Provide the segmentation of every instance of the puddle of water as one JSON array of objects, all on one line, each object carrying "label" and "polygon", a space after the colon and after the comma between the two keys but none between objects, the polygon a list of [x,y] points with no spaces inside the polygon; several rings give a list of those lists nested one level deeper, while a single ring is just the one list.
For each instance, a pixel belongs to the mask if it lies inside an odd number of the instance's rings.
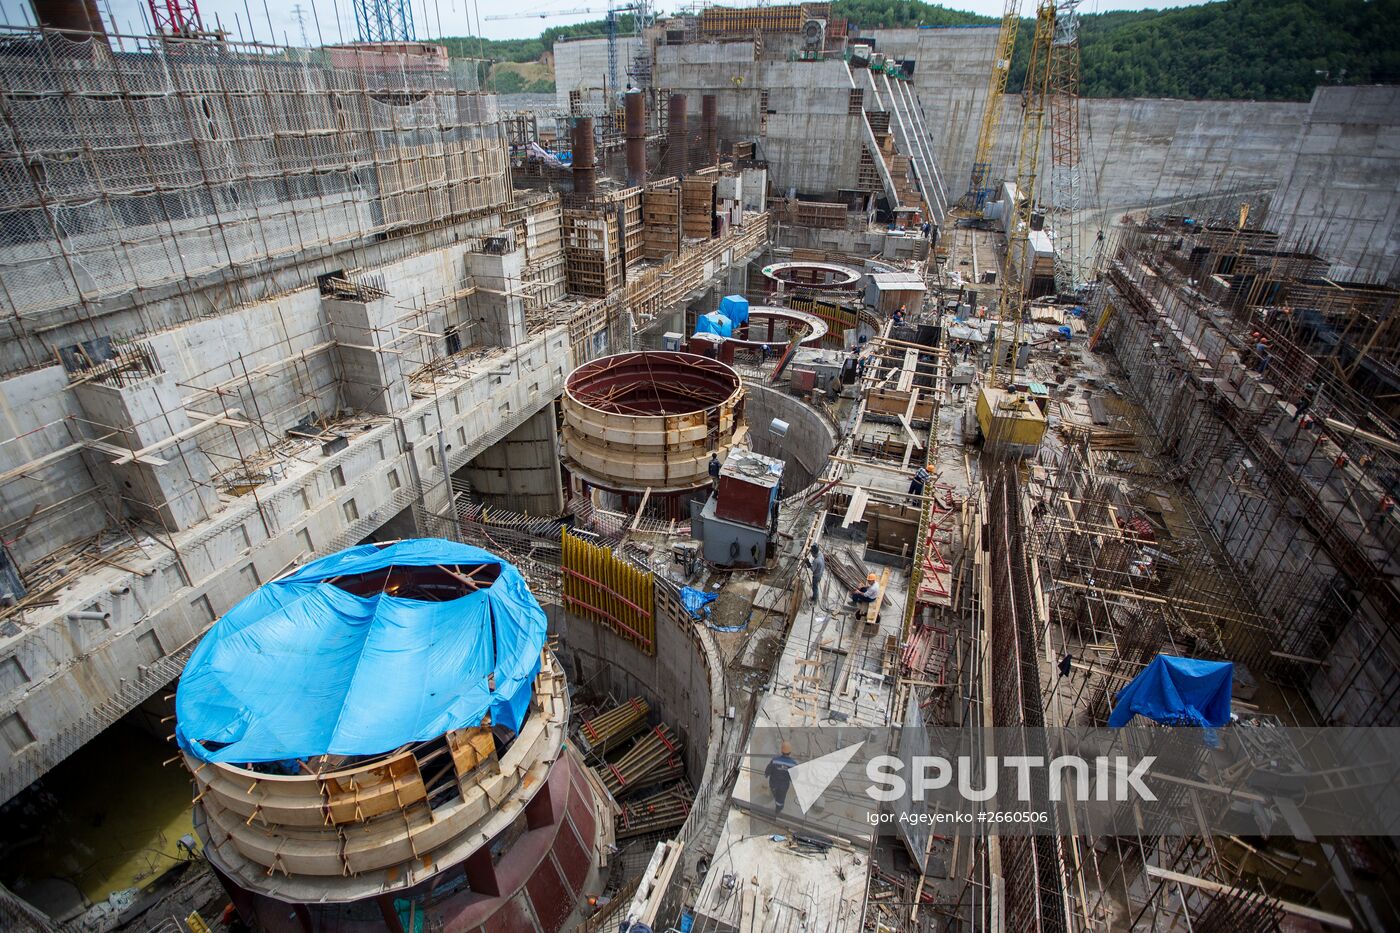
[{"label": "puddle of water", "polygon": [[172,746],[123,721],[106,730],[5,807],[0,819],[0,877],[10,889],[56,917],[107,898],[112,892],[145,885],[184,859],[176,843],[184,834],[192,834],[190,782],[184,768],[160,763],[172,756]]}]

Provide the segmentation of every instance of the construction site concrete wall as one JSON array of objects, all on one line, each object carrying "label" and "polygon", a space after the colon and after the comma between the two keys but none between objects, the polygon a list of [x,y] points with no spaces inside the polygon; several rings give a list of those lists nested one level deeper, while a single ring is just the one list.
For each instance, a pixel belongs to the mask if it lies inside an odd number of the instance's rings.
[{"label": "construction site concrete wall", "polygon": [[[192,410],[216,416],[237,408],[250,427],[206,431],[199,440],[203,455],[221,471],[248,454],[280,441],[284,431],[301,422],[332,418],[343,409],[359,408],[345,391],[346,374],[320,292],[313,287],[150,334],[142,339]],[[7,479],[0,507],[0,519],[12,526],[8,534],[11,557],[22,566],[62,545],[95,534],[97,525],[122,514],[122,503],[103,493],[103,484],[79,455],[51,461],[30,476]],[[8,473],[87,438],[97,438],[117,426],[94,423],[67,387],[69,380],[62,366],[53,365],[0,379],[0,422],[16,441],[0,445],[0,473]],[[383,266],[382,280],[398,295],[435,295],[458,289],[465,278],[469,252],[460,245],[411,256]],[[393,347],[404,368],[415,368],[433,357],[433,349],[414,337]],[[442,309],[426,311],[424,324],[428,332],[442,332]],[[407,402],[407,386],[400,385],[399,401]]]},{"label": "construction site concrete wall", "polygon": [[712,675],[722,677],[722,672],[711,672],[709,656],[701,640],[709,636],[688,618],[665,611],[666,600],[656,600],[661,610],[656,621],[656,651],[651,656],[604,626],[579,617],[552,604],[546,607],[550,621],[550,633],[559,639],[558,653],[572,688],[588,695],[612,697],[617,703],[636,695],[646,699],[654,712],[654,720],[667,723],[684,742],[683,758],[691,784],[698,784],[705,771],[712,730],[726,722],[712,699]]},{"label": "construction site concrete wall", "polygon": [[1269,210],[1284,237],[1312,244],[1313,250],[1334,260],[1333,277],[1400,283],[1400,87],[1324,87],[1317,90],[1307,110],[1299,136]]},{"label": "construction site concrete wall", "polygon": [[474,496],[489,505],[531,515],[552,516],[560,514],[564,508],[557,422],[554,407],[550,406],[541,410],[496,444],[484,451],[455,475],[467,481]]},{"label": "construction site concrete wall", "polygon": [[[756,453],[783,460],[785,464],[782,486],[784,496],[791,496],[808,487],[825,467],[827,457],[836,445],[836,429],[824,416],[798,399],[781,391],[749,381],[745,383],[747,395],[745,412],[750,428],[750,444]],[[770,428],[775,418],[788,424],[787,432],[779,438]]]},{"label": "construction site concrete wall", "polygon": [[[1327,660],[1325,664],[1309,664],[1304,671],[1309,692],[1324,721],[1363,725],[1392,725],[1394,712],[1380,702],[1400,666],[1400,649],[1380,604],[1368,592],[1364,581],[1349,578],[1319,535],[1306,510],[1287,490],[1271,480],[1252,444],[1266,443],[1286,452],[1290,471],[1316,455],[1316,448],[1263,377],[1241,364],[1237,355],[1225,348],[1222,333],[1198,325],[1192,332],[1190,346],[1204,358],[1232,360],[1223,378],[1212,380],[1223,397],[1212,399],[1178,373],[1201,362],[1183,357],[1172,365],[1130,365],[1129,361],[1161,358],[1166,352],[1157,324],[1128,311],[1115,314],[1108,334],[1112,351],[1125,366],[1127,379],[1139,399],[1153,401],[1145,408],[1163,442],[1188,468],[1183,479],[1197,500],[1226,556],[1253,588],[1250,608],[1274,622],[1263,660],[1274,665],[1287,664],[1287,656]],[[1228,406],[1250,406],[1259,432],[1256,439],[1243,438],[1221,419],[1220,412]],[[1341,496],[1323,482],[1318,495]],[[1159,294],[1171,309],[1172,297]],[[1225,645],[1239,653],[1242,644]]]},{"label": "construction site concrete wall", "polygon": [[[596,107],[603,104],[601,93],[608,79],[609,67],[608,41],[605,37],[560,40],[554,44],[555,91],[557,108],[564,113],[569,112],[570,91],[581,91],[584,105]],[[628,79],[640,42],[635,36],[619,36],[616,41],[618,70],[620,87],[613,90],[620,92],[626,89]]]},{"label": "construction site concrete wall", "polygon": [[[142,554],[124,557],[130,572],[115,565],[93,569],[78,587],[61,592],[48,615],[0,637],[0,664],[15,671],[5,695],[0,747],[0,798],[7,798],[178,674],[188,650],[207,626],[257,586],[311,556],[330,553],[358,542],[425,494],[429,507],[441,507],[438,430],[451,439],[450,464],[456,470],[545,407],[560,392],[569,346],[565,327],[538,336],[508,353],[519,376],[506,383],[486,368],[435,398],[421,399],[395,419],[376,419],[344,449],[325,457],[316,445],[298,453],[283,478],[226,503],[217,518],[161,543],[149,538]],[[108,620],[65,620],[71,612],[106,612]]]},{"label": "construction site concrete wall", "polygon": [[[1320,87],[1309,103],[1143,99],[1082,99],[1080,120],[1082,180],[1080,201],[1091,233],[1118,220],[1126,212],[1166,207],[1203,196],[1263,197],[1270,201],[1267,223],[1287,236],[1318,241],[1318,251],[1336,258],[1336,275],[1390,281],[1400,277],[1400,92],[1392,87]],[[875,38],[877,51],[914,62],[913,84],[931,137],[932,152],[953,201],[966,191],[985,107],[990,66],[998,34],[997,27],[863,30],[862,35]],[[991,156],[994,177],[1012,177],[1020,134],[1021,99],[1016,93],[1005,98]],[[1049,160],[1048,136],[1041,148]]]},{"label": "construction site concrete wall", "polygon": [[769,184],[775,193],[784,194],[791,188],[803,194],[832,195],[840,188],[854,188],[858,182],[860,157],[866,143],[861,112],[851,113],[849,90],[854,87],[844,62],[837,60],[809,61],[780,61],[757,58],[753,40],[659,47],[657,65],[657,83],[692,98],[711,93],[717,97],[720,139],[756,139],[758,157],[769,161]]}]

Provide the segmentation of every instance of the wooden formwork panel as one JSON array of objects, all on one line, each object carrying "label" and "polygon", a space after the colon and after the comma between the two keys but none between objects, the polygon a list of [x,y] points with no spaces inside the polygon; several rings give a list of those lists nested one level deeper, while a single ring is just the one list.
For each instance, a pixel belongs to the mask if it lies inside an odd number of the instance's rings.
[{"label": "wooden formwork panel", "polygon": [[673,254],[679,249],[681,233],[681,190],[677,188],[647,190],[643,196],[644,240],[644,254],[646,258],[661,259]]},{"label": "wooden formwork panel", "polygon": [[682,184],[682,235],[688,239],[711,237],[712,232],[716,185],[714,176],[697,174],[685,177]]},{"label": "wooden formwork panel", "polygon": [[616,219],[605,213],[594,211],[570,210],[563,213],[563,232],[566,282],[569,293],[606,298],[621,282],[621,257]]}]

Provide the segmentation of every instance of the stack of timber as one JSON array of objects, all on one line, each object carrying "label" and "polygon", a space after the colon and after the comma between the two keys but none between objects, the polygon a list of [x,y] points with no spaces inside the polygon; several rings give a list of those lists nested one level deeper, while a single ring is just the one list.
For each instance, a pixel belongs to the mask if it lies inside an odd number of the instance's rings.
[{"label": "stack of timber", "polygon": [[661,724],[640,736],[627,751],[614,761],[605,762],[597,771],[604,785],[616,801],[644,788],[679,779],[683,776],[683,766],[679,757],[682,746],[666,725]]},{"label": "stack of timber", "polygon": [[585,754],[601,757],[625,744],[646,727],[646,719],[650,707],[644,699],[633,697],[621,704],[595,717],[583,721],[578,730],[578,742]]},{"label": "stack of timber", "polygon": [[1060,433],[1071,440],[1087,439],[1090,447],[1096,450],[1125,451],[1132,452],[1138,450],[1138,437],[1131,431],[1102,428],[1062,419],[1059,426]]},{"label": "stack of timber", "polygon": [[844,203],[830,202],[808,202],[791,199],[769,198],[768,209],[786,223],[802,227],[829,229],[845,229],[847,224],[848,208]]},{"label": "stack of timber", "polygon": [[683,781],[622,806],[615,825],[615,836],[619,840],[655,832],[670,830],[683,824],[690,812],[694,795]]}]

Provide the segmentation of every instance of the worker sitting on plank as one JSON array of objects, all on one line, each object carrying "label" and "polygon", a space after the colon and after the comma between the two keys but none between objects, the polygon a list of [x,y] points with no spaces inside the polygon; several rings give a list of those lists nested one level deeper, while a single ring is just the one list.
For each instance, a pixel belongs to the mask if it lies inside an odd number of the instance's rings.
[{"label": "worker sitting on plank", "polygon": [[863,590],[851,590],[850,599],[852,603],[862,603],[867,604],[875,602],[879,598],[880,592],[876,573],[869,573],[867,576],[867,587]]}]

